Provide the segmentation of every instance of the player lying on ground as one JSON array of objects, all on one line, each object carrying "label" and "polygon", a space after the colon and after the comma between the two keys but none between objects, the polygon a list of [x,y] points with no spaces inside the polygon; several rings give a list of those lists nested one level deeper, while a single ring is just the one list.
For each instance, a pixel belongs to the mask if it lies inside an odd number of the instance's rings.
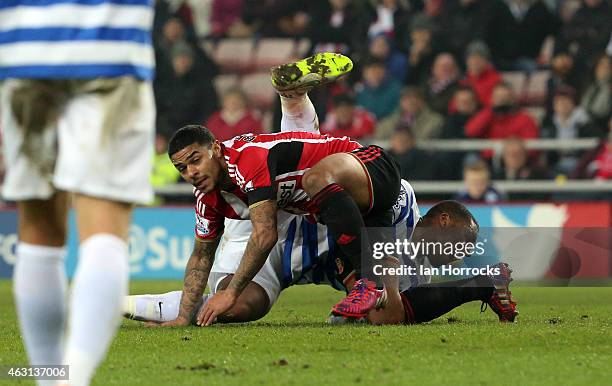
[{"label": "player lying on ground", "polygon": [[[234,306],[227,312],[219,316],[217,321],[222,323],[251,321],[263,317],[270,309],[284,288],[296,284],[328,284],[337,289],[345,289],[342,277],[350,289],[355,276],[343,274],[347,267],[335,254],[338,250],[331,241],[324,226],[309,223],[301,216],[280,216],[279,221],[279,231],[280,239],[261,270],[243,292]],[[506,265],[500,264],[501,275],[495,276],[482,276],[435,285],[429,285],[430,277],[419,275],[404,278],[385,287],[386,299],[384,308],[370,311],[368,321],[377,324],[418,323],[430,321],[467,302],[478,301],[488,304],[499,317],[500,321],[513,321],[517,313],[508,288],[511,278]],[[442,202],[434,206],[419,222],[419,211],[412,188],[406,181],[402,181],[402,189],[395,208],[394,218],[395,230],[398,238],[409,238],[413,234],[420,239],[433,233],[422,231],[451,226],[460,227],[473,221],[471,215],[463,205],[455,202]],[[227,286],[240,260],[251,230],[251,225],[248,221],[227,220],[227,224],[208,283],[213,294]],[[175,325],[174,321],[181,312],[180,308],[181,290],[157,295],[136,295],[127,297],[124,306],[124,316],[137,320],[159,322],[163,325]],[[210,295],[204,295],[197,307],[198,311],[190,322],[195,323]],[[400,257],[402,264],[410,264],[410,260]],[[420,264],[428,265],[428,259],[423,259]],[[335,322],[343,322],[337,318],[330,319]]]},{"label": "player lying on ground", "polygon": [[[399,195],[400,181],[398,164],[378,146],[363,147],[347,138],[337,138],[302,132],[256,135],[241,135],[221,144],[205,127],[192,125],[178,130],[169,143],[169,155],[184,179],[196,187],[200,212],[198,224],[202,231],[196,245],[194,258],[188,263],[187,278],[191,287],[184,292],[185,301],[191,304],[191,312],[200,298],[209,272],[224,218],[250,218],[253,229],[239,266],[226,289],[218,292],[207,302],[201,322],[206,325],[233,306],[241,293],[261,268],[278,239],[277,226],[277,210],[282,209],[290,212],[315,215],[317,219],[326,224],[338,246],[355,270],[358,279],[348,296],[332,308],[333,314],[351,317],[364,317],[375,305],[379,295],[374,281],[361,277],[361,254],[362,238],[361,230],[365,227],[391,227],[392,207]],[[313,57],[272,69],[272,82],[281,95],[281,102],[287,105],[289,100],[306,100],[305,93],[314,86],[330,81],[350,71],[352,64],[348,58],[337,54],[319,54]],[[362,271],[369,274],[372,257],[371,251],[365,249],[363,256],[368,266]],[[312,114],[311,127],[316,121],[316,115]]]}]

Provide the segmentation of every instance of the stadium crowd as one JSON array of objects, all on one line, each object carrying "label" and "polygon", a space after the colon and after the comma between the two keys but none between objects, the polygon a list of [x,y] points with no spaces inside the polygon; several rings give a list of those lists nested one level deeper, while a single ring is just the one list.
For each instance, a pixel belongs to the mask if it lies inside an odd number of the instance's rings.
[{"label": "stadium crowd", "polygon": [[[167,158],[161,156],[168,137],[183,124],[203,123],[222,141],[244,132],[260,133],[279,129],[280,106],[269,85],[268,67],[317,52],[334,51],[350,56],[356,65],[349,77],[311,93],[321,124],[321,131],[331,135],[350,136],[364,143],[381,143],[389,148],[401,165],[404,178],[411,180],[475,180],[467,175],[480,174],[494,180],[524,180],[564,178],[612,179],[612,4],[607,0],[157,0],[154,27],[154,42],[157,66],[154,88],[156,93],[158,149],[155,164],[157,187],[178,181],[178,174],[169,172]],[[419,148],[419,142],[436,139],[468,139],[472,138],[505,140],[502,152],[427,151]],[[599,137],[596,148],[578,151],[526,151],[525,140],[543,138],[566,140]],[[485,189],[468,188],[456,196],[467,201],[489,202],[504,198],[487,184]]]}]

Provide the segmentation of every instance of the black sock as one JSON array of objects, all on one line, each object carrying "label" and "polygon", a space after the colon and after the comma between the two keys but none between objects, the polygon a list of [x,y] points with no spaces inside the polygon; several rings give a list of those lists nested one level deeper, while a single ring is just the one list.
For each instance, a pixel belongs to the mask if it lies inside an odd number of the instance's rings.
[{"label": "black sock", "polygon": [[494,288],[493,284],[490,278],[486,276],[480,275],[472,278],[448,282],[432,284],[428,284],[410,288],[402,293],[407,300],[408,304],[404,301],[408,317],[413,320],[407,321],[414,323],[421,323],[430,321],[443,315],[455,308],[465,303],[472,301],[485,301],[489,299]]},{"label": "black sock", "polygon": [[[360,278],[361,268],[361,252],[362,238],[361,231],[365,226],[361,213],[357,205],[351,196],[340,186],[334,183],[327,186],[313,197],[313,203],[319,210],[319,216],[328,228],[340,250],[350,263],[351,267],[355,270],[356,278]],[[367,257],[372,254],[366,254]]]}]

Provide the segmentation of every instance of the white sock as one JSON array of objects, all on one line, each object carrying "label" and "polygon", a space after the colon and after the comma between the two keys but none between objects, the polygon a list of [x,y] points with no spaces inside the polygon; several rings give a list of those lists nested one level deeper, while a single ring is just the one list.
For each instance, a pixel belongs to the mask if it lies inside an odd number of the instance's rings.
[{"label": "white sock", "polygon": [[306,93],[301,96],[288,98],[286,97],[280,96],[282,114],[281,123],[281,132],[302,131],[317,133],[319,132],[319,121],[314,106]]},{"label": "white sock", "polygon": [[[174,320],[178,316],[182,291],[173,291],[168,293],[160,294],[132,295],[124,298],[123,309],[123,313],[125,317],[136,320],[143,321],[164,322]],[[206,302],[209,296],[208,294],[204,294],[201,303],[195,308],[199,311],[200,307]]]},{"label": "white sock", "polygon": [[73,290],[70,306],[69,333],[66,348],[64,363],[69,365],[70,381],[71,386],[88,385],[97,367],[103,359],[120,323],[121,307],[123,299],[127,294],[129,273],[128,258],[128,247],[125,241],[111,234],[97,234],[80,243],[79,260],[73,283]]},{"label": "white sock", "polygon": [[[20,326],[29,360],[31,365],[58,365],[62,363],[66,307],[66,291],[67,283],[64,265],[65,248],[41,246],[20,242],[16,249],[17,261],[14,269],[13,284],[13,290]],[[51,381],[39,381],[39,385],[52,384]]]}]

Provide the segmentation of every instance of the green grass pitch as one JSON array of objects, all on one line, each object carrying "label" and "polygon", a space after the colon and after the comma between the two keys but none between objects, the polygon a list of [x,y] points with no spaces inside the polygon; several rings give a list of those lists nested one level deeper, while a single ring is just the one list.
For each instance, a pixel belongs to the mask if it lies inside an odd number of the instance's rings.
[{"label": "green grass pitch", "polygon": [[[513,289],[521,314],[516,324],[500,325],[491,311],[479,314],[479,303],[470,303],[431,323],[415,326],[330,326],[323,323],[329,308],[342,295],[324,286],[301,286],[287,290],[269,315],[262,320],[251,324],[223,325],[205,328],[150,329],[130,320],[124,322],[106,360],[96,375],[93,385],[430,385],[453,384],[464,385],[612,385],[612,287],[586,288],[517,287]],[[18,330],[9,281],[0,282],[0,365],[25,364],[26,358]],[[181,283],[173,281],[136,281],[131,283],[131,293],[157,293],[181,288]],[[0,386],[14,382],[0,379]],[[99,313],[105,312],[104,305],[99,305]],[[23,380],[15,384],[34,384]],[[95,334],[95,324],[90,330]]]}]

